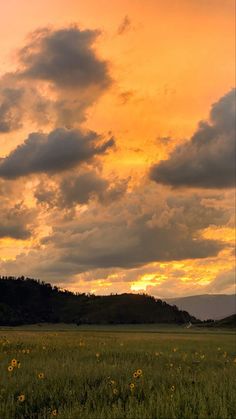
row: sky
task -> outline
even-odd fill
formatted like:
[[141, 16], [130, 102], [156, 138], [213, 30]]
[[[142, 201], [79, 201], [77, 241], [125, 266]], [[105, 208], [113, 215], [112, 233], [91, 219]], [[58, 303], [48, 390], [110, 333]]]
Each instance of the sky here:
[[210, 293], [231, 293], [235, 291], [234, 256], [235, 234], [235, 28], [233, 0], [46, 0], [0, 0], [0, 274], [34, 277], [73, 291], [103, 294], [130, 292], [144, 292], [161, 298]]

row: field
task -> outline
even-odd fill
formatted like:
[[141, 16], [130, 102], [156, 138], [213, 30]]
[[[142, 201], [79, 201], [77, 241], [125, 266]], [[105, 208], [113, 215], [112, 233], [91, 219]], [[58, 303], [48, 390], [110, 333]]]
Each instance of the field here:
[[44, 326], [32, 328], [17, 328], [9, 330], [0, 330], [0, 419], [15, 419], [46, 418], [57, 417], [61, 419], [119, 419], [176, 418], [180, 419], [203, 418], [219, 419], [236, 417], [236, 372], [235, 333], [224, 331], [187, 330], [180, 327], [172, 328], [158, 327], [138, 327], [77, 328]]

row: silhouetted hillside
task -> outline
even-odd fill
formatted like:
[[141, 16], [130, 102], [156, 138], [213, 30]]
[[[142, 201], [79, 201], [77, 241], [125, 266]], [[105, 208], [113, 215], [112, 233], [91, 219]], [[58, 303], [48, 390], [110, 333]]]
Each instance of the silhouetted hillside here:
[[67, 291], [63, 291], [46, 283], [31, 279], [22, 277], [18, 278], [10, 277], [0, 277], [0, 325], [11, 325], [30, 324], [44, 322], [58, 323], [57, 322], [84, 324], [121, 324], [144, 323], [177, 323], [196, 322], [196, 319], [185, 311], [181, 311], [175, 306], [171, 306], [165, 302], [146, 295], [127, 294], [104, 296], [99, 296], [83, 294], [77, 294]]
[[221, 328], [236, 328], [236, 314], [232, 315], [217, 321], [212, 321], [212, 322], [207, 324], [202, 323], [201, 326], [214, 327]]
[[213, 294], [207, 294], [203, 295], [198, 295], [185, 297], [165, 299], [168, 304], [173, 304], [177, 306], [181, 310], [185, 310], [200, 319], [203, 320], [209, 319], [218, 320], [236, 313], [236, 299], [235, 295]]

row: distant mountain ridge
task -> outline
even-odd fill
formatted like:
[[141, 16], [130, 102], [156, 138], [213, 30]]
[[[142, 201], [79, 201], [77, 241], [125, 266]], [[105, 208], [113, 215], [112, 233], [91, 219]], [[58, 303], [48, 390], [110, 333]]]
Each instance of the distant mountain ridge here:
[[11, 277], [0, 277], [0, 325], [10, 325], [30, 324], [46, 322], [49, 323], [68, 323], [87, 324], [136, 324], [155, 323], [182, 324], [190, 322], [196, 323], [197, 319], [188, 313], [155, 298], [144, 294], [124, 294], [118, 295], [98, 296], [86, 294], [77, 294], [67, 291], [63, 291], [46, 283], [33, 279], [21, 277], [17, 278]]
[[236, 299], [235, 295], [217, 294], [204, 294], [202, 295], [198, 295], [179, 298], [172, 298], [164, 299], [168, 304], [172, 304], [177, 306], [181, 310], [186, 310], [192, 315], [202, 320], [212, 319], [217, 320], [230, 316], [236, 313]]

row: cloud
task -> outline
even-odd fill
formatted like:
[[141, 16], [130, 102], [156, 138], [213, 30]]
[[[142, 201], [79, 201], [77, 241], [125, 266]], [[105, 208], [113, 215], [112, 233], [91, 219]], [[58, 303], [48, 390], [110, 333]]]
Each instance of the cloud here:
[[126, 186], [125, 182], [120, 182], [116, 185], [112, 187], [109, 181], [103, 178], [93, 170], [84, 172], [76, 176], [71, 176], [63, 179], [60, 185], [60, 205], [64, 207], [70, 207], [76, 204], [86, 204], [92, 197], [97, 197], [100, 202], [108, 203], [111, 199], [114, 200], [120, 197], [125, 191]]
[[36, 189], [34, 195], [38, 203], [45, 204], [49, 207], [55, 207], [63, 209], [73, 209], [74, 206], [87, 204], [92, 200], [96, 200], [104, 205], [106, 205], [111, 202], [120, 199], [125, 194], [129, 179], [117, 180], [119, 179], [106, 179], [97, 171], [91, 167], [86, 169], [71, 171], [70, 169], [70, 174], [68, 175], [57, 178], [54, 182], [49, 185], [47, 181], [42, 180]]
[[13, 205], [6, 206], [1, 205], [0, 212], [0, 217], [1, 221], [0, 228], [0, 238], [11, 238], [24, 240], [29, 238], [32, 234], [32, 224], [34, 220], [35, 214], [35, 210], [27, 208], [24, 204], [20, 203]]
[[63, 126], [69, 128], [77, 126], [86, 119], [86, 112], [112, 84], [112, 80], [109, 70], [109, 63], [99, 57], [96, 53], [94, 45], [100, 33], [98, 30], [81, 30], [76, 26], [58, 29], [46, 28], [35, 31], [29, 35], [25, 44], [17, 53], [18, 61], [15, 70], [4, 74], [0, 79], [0, 133], [10, 132], [22, 127], [24, 121], [29, 121], [39, 125], [55, 124], [53, 126]]
[[150, 174], [150, 178], [159, 183], [170, 185], [174, 187], [215, 188], [232, 188], [235, 184], [235, 89], [233, 89], [212, 106], [208, 122], [200, 122], [198, 129], [189, 141], [179, 146], [171, 153], [169, 158], [154, 165], [151, 169]]
[[234, 269], [224, 272], [220, 272], [216, 277], [207, 287], [207, 291], [212, 293], [216, 292], [217, 293], [224, 292], [228, 291], [233, 292], [235, 291], [235, 278], [236, 280], [235, 273], [235, 269]]
[[29, 238], [33, 235], [35, 226], [37, 225], [37, 212], [36, 208], [28, 207], [24, 202], [23, 198], [25, 190], [25, 185], [18, 181], [8, 181], [0, 179], [0, 239], [5, 238], [11, 238], [16, 239], [25, 240]]
[[23, 47], [19, 52], [20, 63], [24, 66], [20, 73], [20, 77], [48, 81], [53, 83], [61, 88], [87, 88], [93, 85], [97, 85], [101, 89], [106, 89], [111, 83], [111, 79], [109, 75], [107, 62], [100, 59], [96, 56], [93, 45], [99, 34], [99, 30], [80, 30], [77, 26], [56, 30], [52, 30], [45, 28], [34, 32], [31, 36], [30, 42]]
[[8, 87], [8, 86], [4, 87], [0, 85], [0, 133], [7, 133], [15, 130], [21, 127], [21, 119], [22, 113], [21, 106], [22, 98], [25, 91], [21, 88]]
[[53, 234], [44, 239], [42, 243], [54, 256], [48, 260], [48, 269], [52, 271], [62, 265], [68, 268], [68, 272], [79, 273], [101, 268], [121, 268], [130, 269], [142, 266], [150, 262], [202, 258], [216, 255], [222, 247], [221, 243], [214, 240], [206, 240], [199, 235], [199, 231], [212, 223], [218, 225], [223, 223], [227, 218], [222, 211], [204, 206], [198, 196], [184, 197], [176, 196], [175, 200], [169, 197], [156, 196], [152, 193], [144, 191], [142, 195], [138, 192], [127, 194], [120, 200], [102, 208], [98, 205], [90, 205], [86, 211], [77, 216], [64, 219], [53, 228]]
[[82, 163], [90, 161], [95, 156], [103, 154], [115, 144], [114, 139], [110, 139], [101, 144], [97, 144], [100, 138], [95, 132], [91, 131], [84, 133], [79, 130], [68, 130], [63, 128], [59, 128], [47, 134], [39, 133], [31, 133], [22, 145], [20, 145], [5, 158], [0, 159], [0, 177], [8, 179], [12, 179], [34, 173], [54, 173], [64, 171]]
[[129, 31], [131, 27], [131, 20], [127, 14], [123, 19], [119, 26], [117, 30], [117, 33], [118, 35], [122, 35]]
[[[13, 261], [1, 262], [1, 271], [34, 276], [53, 281], [71, 281], [76, 275], [89, 273], [90, 278], [100, 270], [115, 273], [115, 282], [121, 275], [121, 281], [130, 280], [135, 281], [139, 274], [138, 270], [142, 268], [142, 274], [147, 273], [149, 264], [156, 263], [190, 259], [207, 263], [209, 257], [215, 258], [219, 251], [227, 247], [226, 243], [203, 237], [202, 232], [207, 226], [221, 226], [227, 224], [229, 217], [229, 211], [224, 208], [217, 208], [205, 203], [206, 197], [197, 194], [191, 195], [168, 191], [159, 185], [157, 194], [156, 185], [141, 186], [125, 193], [118, 199], [101, 202], [96, 194], [103, 193], [103, 186], [99, 182], [96, 190], [96, 181], [84, 183], [92, 185], [87, 189], [68, 176], [68, 184], [71, 190], [65, 198], [65, 203], [60, 207], [57, 200], [61, 189], [57, 190], [56, 199], [49, 211], [45, 212], [44, 223], [51, 227], [50, 233], [42, 238], [39, 247], [28, 254], [21, 254]], [[84, 201], [90, 199], [89, 205], [74, 207], [78, 201]], [[51, 192], [50, 187], [41, 192], [46, 194]], [[88, 190], [95, 190], [91, 194], [95, 199], [89, 196]], [[113, 277], [108, 277], [107, 282], [113, 282]], [[85, 179], [92, 179], [93, 175], [87, 175]], [[41, 200], [52, 198], [45, 196]], [[154, 269], [162, 275], [162, 271]]]

